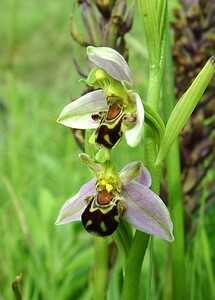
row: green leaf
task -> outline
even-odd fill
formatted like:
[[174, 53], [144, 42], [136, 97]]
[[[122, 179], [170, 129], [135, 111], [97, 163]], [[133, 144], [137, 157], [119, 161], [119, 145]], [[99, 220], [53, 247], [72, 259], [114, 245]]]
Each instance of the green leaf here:
[[148, 50], [149, 60], [151, 64], [156, 65], [154, 66], [159, 65], [160, 55], [160, 36], [159, 31], [158, 20], [156, 11], [154, 3], [152, 0], [139, 0], [139, 10], [143, 21], [146, 40]]
[[164, 161], [169, 150], [173, 142], [187, 122], [194, 109], [198, 103], [201, 97], [215, 72], [215, 58], [213, 55], [207, 62], [203, 68], [195, 79], [190, 87], [177, 103], [174, 108], [167, 123], [164, 135], [159, 151], [157, 159], [157, 163]]
[[150, 127], [155, 135], [157, 144], [160, 145], [164, 135], [165, 127], [163, 122], [158, 113], [153, 109], [147, 103], [143, 101], [143, 104], [145, 112], [145, 121]]

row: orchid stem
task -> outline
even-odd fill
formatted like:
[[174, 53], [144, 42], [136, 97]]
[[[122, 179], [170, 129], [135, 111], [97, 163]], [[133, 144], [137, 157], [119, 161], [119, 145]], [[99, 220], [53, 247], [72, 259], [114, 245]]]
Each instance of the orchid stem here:
[[141, 232], [137, 230], [134, 237], [129, 254], [126, 261], [125, 275], [122, 296], [122, 300], [129, 300], [138, 299], [140, 278], [142, 263], [147, 249], [149, 238], [150, 237], [148, 234]]
[[95, 254], [94, 261], [94, 299], [105, 300], [106, 298], [107, 289], [108, 283], [108, 240], [105, 238], [95, 237], [95, 251], [94, 256]]
[[122, 261], [123, 267], [125, 267], [125, 262], [127, 257], [129, 253], [133, 238], [131, 230], [130, 225], [123, 221], [122, 219], [116, 231], [114, 232], [113, 237], [116, 242], [118, 248]]
[[149, 266], [149, 270], [148, 283], [147, 287], [146, 300], [150, 300], [151, 298], [151, 288], [152, 282], [153, 266], [153, 260], [154, 244], [154, 236], [151, 236], [150, 239], [150, 249]]
[[[143, 21], [149, 58], [149, 80], [147, 96], [147, 104], [156, 112], [158, 112], [159, 106], [160, 94], [162, 82], [163, 66], [164, 57], [160, 55], [164, 52], [160, 51], [165, 48], [165, 34], [161, 44], [159, 31], [158, 16], [153, 1], [149, 0], [139, 0], [139, 10]], [[129, 300], [138, 299], [141, 268], [148, 244], [150, 236], [142, 232], [136, 231], [130, 251], [129, 255], [127, 258], [126, 263], [125, 274], [122, 298], [124, 300]], [[146, 127], [145, 132], [144, 155], [144, 162], [152, 177], [152, 184], [151, 188], [155, 193], [159, 194], [162, 169], [162, 163], [156, 168], [155, 164], [156, 156], [157, 156], [156, 141], [154, 136], [150, 127]], [[150, 294], [150, 284], [151, 280], [150, 278], [147, 293], [148, 298]], [[150, 272], [149, 276], [152, 276], [152, 272]]]
[[[179, 146], [178, 139], [176, 139], [171, 147], [167, 157], [167, 173], [168, 179], [167, 184], [169, 204], [170, 214], [172, 218], [174, 226], [174, 231], [175, 241], [171, 245], [171, 261], [172, 283], [172, 295], [170, 295], [170, 299], [185, 299], [185, 286], [184, 243], [184, 224], [183, 203], [181, 182], [180, 161]], [[163, 83], [163, 96], [165, 100], [163, 102], [164, 116], [166, 123], [168, 119], [175, 104], [173, 72], [171, 49], [169, 38], [168, 35], [167, 45], [166, 62], [165, 77]]]

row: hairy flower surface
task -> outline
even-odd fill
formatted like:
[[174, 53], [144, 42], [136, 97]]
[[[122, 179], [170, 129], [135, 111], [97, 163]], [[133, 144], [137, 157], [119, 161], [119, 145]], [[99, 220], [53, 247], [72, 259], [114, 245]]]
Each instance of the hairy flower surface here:
[[92, 69], [87, 79], [82, 81], [89, 85], [101, 89], [89, 93], [70, 103], [63, 109], [58, 119], [59, 123], [72, 128], [89, 129], [96, 129], [90, 141], [97, 144], [102, 145], [110, 149], [114, 147], [120, 140], [124, 133], [126, 140], [130, 146], [135, 147], [141, 140], [143, 133], [144, 109], [139, 95], [131, 90], [133, 84], [133, 80], [130, 69], [124, 58], [116, 51], [107, 47], [96, 47], [88, 46], [87, 51], [89, 60], [98, 66]]
[[[119, 223], [122, 218], [139, 230], [159, 237], [169, 241], [173, 241], [173, 225], [168, 211], [165, 205], [158, 195], [157, 195], [149, 189], [151, 182], [151, 178], [150, 174], [140, 161], [136, 161], [125, 166], [118, 174], [121, 182], [121, 185], [119, 189], [113, 187], [110, 177], [98, 180], [99, 176], [97, 176], [82, 186], [77, 194], [65, 202], [60, 211], [56, 223], [57, 225], [66, 224], [75, 221], [81, 221], [88, 232], [100, 236], [107, 236], [111, 234], [116, 230]], [[94, 171], [101, 172], [100, 164], [90, 165]]]

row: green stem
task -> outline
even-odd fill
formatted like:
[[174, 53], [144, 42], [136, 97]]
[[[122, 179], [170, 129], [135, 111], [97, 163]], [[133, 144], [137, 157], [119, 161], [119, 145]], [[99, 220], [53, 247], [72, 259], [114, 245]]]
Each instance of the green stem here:
[[148, 279], [149, 277], [147, 287], [146, 300], [150, 300], [151, 298], [151, 287], [152, 281], [153, 265], [153, 260], [154, 244], [154, 238], [155, 237], [151, 236], [150, 241], [150, 249], [149, 266], [149, 274]]
[[15, 280], [12, 282], [12, 288], [14, 296], [15, 299], [18, 300], [22, 300], [22, 297], [20, 293], [18, 285], [22, 278], [22, 272], [20, 275], [16, 276]]
[[116, 242], [121, 258], [122, 259], [123, 267], [125, 267], [125, 262], [127, 257], [129, 253], [133, 238], [131, 230], [130, 225], [123, 220], [122, 219], [116, 231], [114, 232], [113, 237]]
[[[159, 108], [160, 93], [162, 81], [163, 57], [161, 57], [161, 44], [158, 20], [153, 0], [139, 0], [139, 9], [143, 21], [145, 32], [148, 51], [149, 63], [149, 80], [147, 98], [147, 104], [157, 113]], [[148, 246], [149, 235], [139, 231], [136, 231], [130, 251], [126, 261], [125, 274], [122, 297], [123, 300], [129, 300], [138, 299], [140, 278], [142, 265], [146, 250]], [[150, 173], [152, 178], [152, 184], [151, 188], [155, 193], [159, 194], [161, 174], [163, 165], [159, 163], [155, 168], [155, 162], [157, 154], [156, 141], [154, 136], [150, 127], [146, 127], [145, 133], [144, 152], [144, 162]], [[162, 47], [165, 47], [165, 40], [163, 37], [162, 43]], [[150, 293], [149, 288], [147, 294], [149, 298]]]
[[175, 300], [185, 299], [186, 292], [185, 289], [185, 280], [186, 276], [185, 269], [184, 231], [184, 221], [183, 202], [181, 182], [180, 163], [180, 159], [178, 139], [173, 144], [167, 157], [167, 171], [168, 181], [167, 185], [168, 191], [169, 207], [170, 213], [174, 226], [174, 233], [175, 241], [171, 245], [171, 260], [172, 278], [172, 282], [173, 286], [172, 288], [173, 294], [171, 298]]
[[107, 289], [108, 281], [108, 240], [104, 238], [96, 237], [95, 238], [95, 246], [94, 267], [94, 299], [105, 300], [106, 298]]
[[140, 0], [138, 1], [140, 14], [142, 18], [144, 29], [146, 40], [148, 51], [149, 62], [152, 68], [154, 66], [159, 66], [160, 54], [160, 40], [159, 27], [157, 15], [154, 3], [154, 1], [148, 0]]
[[[181, 182], [180, 161], [179, 146], [177, 138], [171, 148], [167, 157], [167, 172], [168, 180], [167, 184], [169, 204], [170, 214], [172, 218], [174, 226], [174, 231], [175, 241], [171, 245], [171, 260], [172, 282], [172, 295], [169, 299], [179, 300], [181, 299], [185, 299], [186, 292], [185, 291], [185, 280], [186, 276], [185, 271], [184, 256], [184, 223], [183, 202]], [[175, 104], [173, 73], [171, 49], [169, 39], [168, 37], [168, 44], [166, 56], [167, 59], [166, 64], [165, 76], [163, 84], [164, 101], [163, 105], [164, 115], [165, 121], [167, 121], [172, 110]]]
[[162, 77], [162, 73], [160, 67], [158, 66], [150, 66], [149, 77], [149, 82], [147, 96], [147, 101], [148, 105], [150, 102], [151, 107], [157, 111], [158, 109], [159, 102], [160, 98], [160, 90], [153, 88], [156, 86], [161, 86]]
[[122, 296], [122, 300], [129, 300], [138, 299], [139, 289], [139, 284], [142, 265], [142, 264], [148, 244], [149, 239], [149, 235], [139, 231], [136, 231], [131, 247], [128, 257], [127, 256], [125, 271], [126, 269], [125, 275]]
[[163, 67], [164, 55], [166, 43], [165, 44], [166, 36], [166, 32], [167, 24], [166, 19], [167, 9], [166, 0], [159, 1], [157, 6], [158, 10], [157, 12], [153, 1], [149, 0], [139, 0], [139, 9], [143, 22], [148, 53], [149, 61], [149, 80], [147, 96], [147, 101], [156, 112], [159, 108], [160, 92], [160, 88], [162, 83]]
[[205, 267], [207, 271], [206, 271], [208, 275], [208, 284], [211, 290], [211, 295], [215, 295], [215, 282], [213, 268], [213, 264], [212, 259], [211, 250], [207, 234], [205, 229], [203, 225], [203, 227], [200, 233], [200, 238], [202, 246], [203, 256]]
[[207, 195], [207, 187], [209, 179], [210, 175], [208, 174], [209, 176], [206, 176], [203, 181], [202, 186], [203, 192], [200, 198], [200, 202], [199, 221], [199, 228], [197, 236], [197, 239], [195, 240], [195, 244], [198, 240], [198, 247], [200, 243], [201, 252], [208, 277], [208, 286], [211, 290], [211, 295], [215, 295], [215, 283], [214, 278], [212, 258], [210, 246], [208, 239], [206, 230], [205, 225], [205, 211]]
[[[129, 254], [126, 260], [125, 273], [124, 283], [123, 287], [122, 300], [129, 300], [138, 299], [140, 278], [142, 265], [143, 261], [148, 245], [149, 235], [144, 233], [137, 230], [134, 237], [130, 250]], [[159, 194], [160, 182], [162, 167], [154, 168], [155, 153], [155, 142], [154, 138], [150, 136], [151, 130], [150, 130], [147, 138], [146, 143], [148, 147], [144, 147], [146, 154], [145, 164], [149, 171], [152, 176], [153, 182], [151, 188], [155, 193]], [[147, 293], [149, 296], [149, 288]]]
[[157, 113], [152, 109], [150, 105], [143, 101], [142, 103], [143, 103], [145, 119], [146, 124], [149, 125], [155, 135], [156, 141], [158, 145], [159, 147], [160, 145], [165, 131], [165, 127], [163, 122], [158, 113]]
[[158, 111], [158, 107], [160, 95], [161, 78], [160, 59], [160, 41], [159, 28], [156, 11], [155, 9], [154, 2], [150, 0], [139, 0], [139, 9], [143, 22], [144, 29], [147, 46], [149, 61], [149, 81], [147, 95], [147, 101], [155, 111]]

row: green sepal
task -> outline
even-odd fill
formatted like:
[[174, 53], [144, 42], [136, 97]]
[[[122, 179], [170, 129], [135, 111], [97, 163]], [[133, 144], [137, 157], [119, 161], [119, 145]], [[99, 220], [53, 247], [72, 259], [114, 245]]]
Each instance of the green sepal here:
[[90, 156], [85, 153], [81, 153], [80, 152], [79, 157], [84, 164], [95, 174], [102, 171], [103, 168], [102, 165], [94, 161]]

